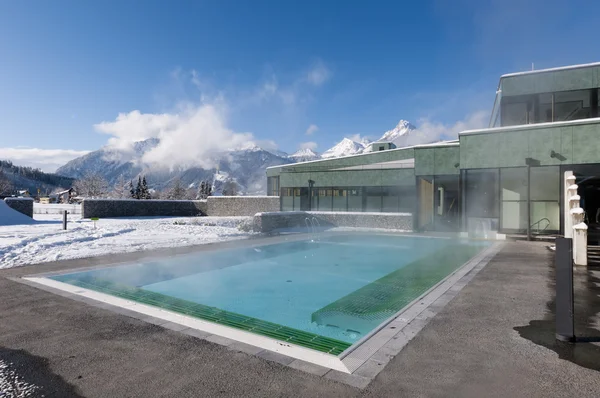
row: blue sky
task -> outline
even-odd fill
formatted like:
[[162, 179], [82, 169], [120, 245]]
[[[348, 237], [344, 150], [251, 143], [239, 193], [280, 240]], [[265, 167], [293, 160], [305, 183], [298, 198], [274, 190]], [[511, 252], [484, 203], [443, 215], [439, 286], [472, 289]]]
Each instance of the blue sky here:
[[[43, 1], [0, 1], [0, 157], [49, 170], [84, 151], [96, 149], [105, 144], [124, 145], [136, 139], [173, 133], [173, 140], [218, 149], [217, 140], [240, 144], [247, 140], [293, 152], [302, 145], [324, 151], [345, 136], [379, 136], [402, 119], [451, 137], [459, 127], [482, 127], [491, 108], [500, 74], [540, 68], [598, 61], [597, 18], [600, 6], [597, 1], [514, 0], [470, 1], [248, 1]], [[179, 144], [164, 149], [166, 157], [182, 148]], [[190, 157], [203, 155], [192, 151]]]

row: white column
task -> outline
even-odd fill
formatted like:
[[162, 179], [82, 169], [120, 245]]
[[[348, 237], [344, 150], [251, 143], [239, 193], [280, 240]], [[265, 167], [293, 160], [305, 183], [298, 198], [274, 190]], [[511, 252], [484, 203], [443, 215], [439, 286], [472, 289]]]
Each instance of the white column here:
[[572, 209], [570, 200], [571, 196], [578, 194], [576, 188], [574, 194], [569, 188], [574, 185], [576, 179], [572, 171], [564, 171], [563, 189], [564, 193], [563, 212], [563, 222], [564, 236], [567, 238], [572, 238], [573, 231], [572, 228], [572, 217], [569, 211]]

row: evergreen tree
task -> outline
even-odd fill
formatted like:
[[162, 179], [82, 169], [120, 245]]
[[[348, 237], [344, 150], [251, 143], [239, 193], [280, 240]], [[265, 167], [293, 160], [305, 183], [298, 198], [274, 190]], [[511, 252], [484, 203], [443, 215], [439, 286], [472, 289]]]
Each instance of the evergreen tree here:
[[141, 199], [142, 197], [142, 181], [140, 176], [138, 176], [138, 180], [137, 185], [135, 191], [135, 198], [137, 199]]
[[169, 199], [176, 200], [181, 200], [185, 198], [186, 196], [186, 191], [184, 187], [183, 187], [179, 178], [177, 178], [174, 182], [173, 186], [171, 188], [167, 194], [167, 198]]
[[142, 179], [142, 192], [140, 200], [141, 199], [151, 199], [151, 195], [148, 188], [145, 176]]
[[129, 188], [130, 197], [134, 199], [136, 199], [136, 192], [134, 188], [133, 183], [134, 182], [130, 181]]

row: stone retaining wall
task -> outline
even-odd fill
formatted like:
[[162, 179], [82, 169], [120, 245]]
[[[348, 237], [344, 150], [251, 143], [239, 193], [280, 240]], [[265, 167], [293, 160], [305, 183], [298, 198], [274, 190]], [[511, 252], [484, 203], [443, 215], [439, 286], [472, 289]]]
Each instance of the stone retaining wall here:
[[264, 233], [281, 232], [297, 230], [301, 231], [306, 230], [306, 218], [312, 219], [314, 217], [322, 228], [329, 228], [334, 226], [341, 227], [352, 227], [375, 228], [391, 229], [407, 231], [412, 231], [413, 227], [413, 217], [411, 213], [374, 213], [352, 212], [273, 212], [256, 214], [253, 221], [255, 231]]
[[5, 198], [4, 200], [7, 205], [11, 208], [21, 213], [33, 218], [33, 210], [34, 200], [31, 198]]
[[172, 200], [147, 200], [125, 199], [85, 199], [82, 203], [82, 218], [100, 218], [123, 217], [156, 216], [200, 216], [206, 214], [206, 201]]
[[280, 208], [280, 200], [278, 196], [215, 196], [207, 198], [207, 210], [206, 214], [210, 216], [253, 216], [258, 213], [263, 212], [278, 212]]
[[218, 217], [237, 216], [252, 216], [260, 212], [271, 212], [279, 210], [279, 197], [263, 196], [238, 196], [233, 197], [217, 196], [202, 200], [146, 200], [124, 199], [85, 199], [82, 203], [82, 218], [96, 218], [150, 216], [174, 216], [178, 217], [195, 216], [214, 216]]

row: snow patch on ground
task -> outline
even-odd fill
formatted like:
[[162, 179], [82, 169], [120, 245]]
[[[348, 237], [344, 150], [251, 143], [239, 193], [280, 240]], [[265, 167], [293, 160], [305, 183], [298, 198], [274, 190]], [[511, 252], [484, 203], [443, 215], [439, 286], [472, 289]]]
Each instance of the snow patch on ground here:
[[4, 200], [0, 200], [0, 226], [6, 226], [26, 224], [33, 224], [36, 222], [29, 217], [15, 210], [8, 206]]
[[187, 246], [247, 238], [252, 234], [243, 231], [240, 225], [247, 224], [251, 217], [214, 217], [156, 218], [152, 217], [103, 219], [95, 222], [80, 219], [78, 215], [70, 215], [67, 231], [62, 230], [60, 215], [35, 215], [36, 224], [0, 226], [0, 269], [52, 261], [90, 257], [119, 253], [141, 251], [162, 248]]
[[23, 398], [39, 396], [37, 391], [39, 387], [24, 381], [15, 370], [12, 363], [8, 363], [0, 359], [0, 397], [5, 398]]

